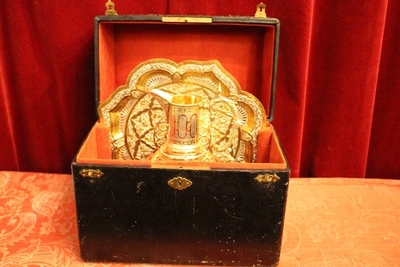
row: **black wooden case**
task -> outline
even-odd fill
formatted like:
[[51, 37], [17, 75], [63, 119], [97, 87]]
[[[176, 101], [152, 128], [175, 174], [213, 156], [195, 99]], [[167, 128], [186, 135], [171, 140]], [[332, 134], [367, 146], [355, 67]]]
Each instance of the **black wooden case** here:
[[[96, 100], [98, 104], [104, 102], [119, 85], [124, 84], [130, 71], [140, 63], [153, 58], [167, 58], [176, 62], [187, 60], [218, 60], [238, 81], [242, 89], [255, 95], [264, 105], [269, 123], [261, 130], [258, 140], [257, 162], [251, 163], [199, 163], [181, 162], [156, 164], [147, 160], [113, 160], [111, 154], [107, 127], [99, 121], [93, 126], [72, 164], [76, 203], [80, 247], [82, 260], [93, 262], [119, 262], [196, 265], [276, 266], [279, 261], [290, 169], [272, 124], [279, 32], [279, 21], [271, 18], [231, 17], [170, 17], [152, 16], [101, 16], [95, 18]], [[173, 187], [169, 184], [172, 179], [179, 182]], [[186, 187], [181, 181], [190, 181], [190, 186]]]

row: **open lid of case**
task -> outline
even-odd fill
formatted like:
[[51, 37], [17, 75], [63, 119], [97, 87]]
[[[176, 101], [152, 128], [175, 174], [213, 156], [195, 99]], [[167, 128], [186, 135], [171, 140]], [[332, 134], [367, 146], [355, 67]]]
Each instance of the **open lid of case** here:
[[146, 61], [157, 58], [164, 58], [177, 63], [189, 60], [202, 61], [218, 60], [225, 70], [236, 79], [242, 90], [250, 93], [260, 100], [266, 112], [266, 120], [271, 122], [273, 118], [279, 37], [279, 20], [271, 18], [237, 17], [170, 16], [150, 15], [114, 15], [112, 16], [99, 16], [95, 18], [95, 69], [96, 102], [97, 106], [105, 101], [122, 85], [126, 84], [128, 76], [135, 67]]

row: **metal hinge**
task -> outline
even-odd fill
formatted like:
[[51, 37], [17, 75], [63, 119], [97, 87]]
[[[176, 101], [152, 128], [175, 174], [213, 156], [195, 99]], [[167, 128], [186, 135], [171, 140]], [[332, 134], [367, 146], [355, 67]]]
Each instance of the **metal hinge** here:
[[105, 5], [106, 7], [105, 15], [117, 15], [117, 13], [115, 9], [115, 3], [110, 0], [108, 0]]
[[265, 18], [267, 17], [266, 12], [266, 5], [262, 2], [257, 5], [257, 7], [256, 12], [254, 16], [257, 18]]
[[164, 16], [166, 17], [162, 17], [162, 22], [177, 23], [212, 23], [212, 18], [208, 17], [180, 17]]

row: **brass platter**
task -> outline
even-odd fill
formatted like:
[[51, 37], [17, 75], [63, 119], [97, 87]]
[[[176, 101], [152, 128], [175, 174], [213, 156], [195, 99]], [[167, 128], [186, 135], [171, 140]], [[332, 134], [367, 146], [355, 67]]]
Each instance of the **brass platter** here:
[[225, 70], [218, 61], [185, 61], [177, 63], [167, 59], [153, 59], [142, 63], [132, 70], [127, 79], [126, 85], [120, 87], [103, 103], [99, 105], [98, 111], [100, 119], [110, 128], [110, 139], [113, 159], [146, 159], [154, 153], [165, 143], [168, 130], [168, 125], [165, 113], [166, 103], [150, 93], [153, 89], [159, 88], [171, 94], [192, 94], [202, 96], [204, 104], [200, 112], [199, 130], [200, 142], [207, 148], [222, 162], [253, 162], [256, 156], [257, 148], [257, 137], [260, 130], [266, 123], [266, 116], [264, 108], [257, 98], [241, 89], [235, 78]]

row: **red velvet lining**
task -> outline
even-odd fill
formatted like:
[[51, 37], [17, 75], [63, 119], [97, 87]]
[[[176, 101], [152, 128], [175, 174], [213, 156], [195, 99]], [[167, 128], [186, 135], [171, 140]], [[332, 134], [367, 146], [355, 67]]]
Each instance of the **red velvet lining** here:
[[[100, 22], [99, 27], [99, 78], [100, 102], [104, 102], [118, 87], [124, 85], [129, 74], [135, 67], [144, 61], [156, 58], [164, 58], [172, 60], [178, 63], [187, 60], [195, 60], [204, 61], [216, 59], [237, 79], [242, 89], [256, 96], [263, 104], [268, 115], [269, 111], [273, 68], [275, 26], [255, 24], [251, 25], [236, 25], [219, 23], [205, 24], [173, 24], [142, 22]], [[285, 169], [287, 165], [275, 133], [272, 126], [265, 127], [259, 134], [257, 157], [257, 163], [225, 163], [183, 162], [159, 162], [127, 160], [111, 160], [111, 151], [109, 145], [108, 128], [102, 123], [96, 123], [77, 156], [77, 162], [83, 163], [156, 167], [211, 169]]]
[[267, 25], [235, 25], [235, 26], [218, 23], [201, 25], [148, 23], [144, 22], [115, 22], [111, 23], [103, 22], [99, 24], [99, 44], [100, 56], [99, 60], [100, 92], [100, 102], [104, 102], [113, 92], [118, 87], [124, 85], [129, 74], [137, 65], [147, 60], [157, 58], [167, 58], [178, 63], [185, 60], [199, 60], [203, 61], [216, 59], [223, 65], [225, 69], [237, 79], [242, 89], [251, 93], [261, 100], [268, 114], [269, 111], [274, 50], [275, 27]]
[[256, 163], [227, 163], [189, 162], [160, 162], [145, 160], [119, 160], [111, 159], [111, 150], [109, 144], [108, 128], [105, 124], [97, 122], [90, 132], [79, 152], [77, 156], [77, 162], [91, 164], [118, 165], [141, 167], [166, 168], [185, 168], [208, 169], [286, 169], [287, 165], [278, 141], [275, 131], [271, 125], [263, 128], [259, 135], [257, 157]]

